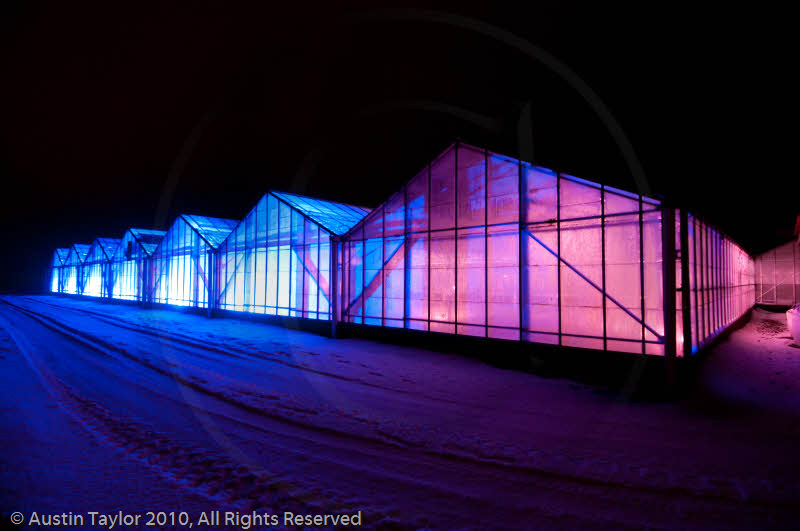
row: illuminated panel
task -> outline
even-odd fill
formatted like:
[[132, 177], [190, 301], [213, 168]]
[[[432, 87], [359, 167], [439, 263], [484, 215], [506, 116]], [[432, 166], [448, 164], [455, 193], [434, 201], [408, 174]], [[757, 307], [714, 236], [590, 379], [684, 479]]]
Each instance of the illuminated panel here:
[[267, 193], [219, 246], [220, 282], [217, 298], [219, 308], [226, 310], [327, 320], [331, 320], [330, 287], [330, 256], [331, 232], [312, 219], [311, 214], [340, 229], [349, 228], [364, 217], [366, 210], [357, 207], [275, 192]]
[[219, 275], [219, 271], [212, 271], [210, 266], [216, 266], [217, 262], [211, 258], [213, 251], [220, 245], [236, 226], [237, 222], [233, 220], [197, 216], [181, 215], [175, 221], [161, 241], [151, 258], [151, 265], [153, 272], [152, 301], [169, 305], [197, 307], [204, 308], [208, 306], [210, 281], [213, 275]]

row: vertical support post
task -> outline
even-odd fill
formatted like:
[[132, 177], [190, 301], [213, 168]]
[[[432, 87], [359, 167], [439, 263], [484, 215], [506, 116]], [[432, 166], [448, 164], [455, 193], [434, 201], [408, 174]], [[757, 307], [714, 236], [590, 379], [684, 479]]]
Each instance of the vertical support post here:
[[692, 220], [692, 228], [693, 262], [692, 266], [694, 283], [694, 300], [695, 304], [694, 313], [694, 334], [696, 338], [698, 347], [699, 349], [701, 338], [700, 332], [699, 305], [698, 278], [697, 269], [699, 261], [698, 254], [698, 238], [696, 218], [693, 215]]
[[216, 268], [217, 264], [215, 258], [217, 253], [212, 249], [208, 249], [207, 254], [208, 264], [206, 273], [208, 285], [207, 316], [212, 317], [216, 306], [217, 296], [216, 298], [217, 275]]
[[361, 324], [366, 324], [366, 313], [364, 293], [366, 286], [366, 227], [367, 221], [365, 220], [361, 227], [361, 263], [362, 283], [360, 289]]
[[385, 269], [387, 264], [386, 257], [386, 222], [385, 224], [386, 213], [385, 204], [379, 208], [381, 208], [381, 267], [380, 271], [381, 277], [381, 326], [386, 326], [385, 321], [386, 297], [386, 278]]
[[[646, 354], [646, 331], [645, 327], [646, 319], [645, 296], [645, 272], [644, 265], [645, 261], [644, 252], [644, 234], [643, 199], [640, 193], [638, 200], [639, 248], [639, 276], [641, 319], [642, 319], [641, 328], [641, 353]], [[663, 211], [662, 218], [663, 220]]]
[[427, 189], [427, 221], [426, 225], [427, 231], [427, 311], [427, 331], [431, 331], [431, 254], [432, 241], [431, 220], [431, 192], [432, 188], [431, 184], [432, 174], [431, 164], [429, 163], [427, 167], [428, 172]]
[[773, 249], [772, 251], [773, 267], [772, 265], [773, 273], [773, 280], [772, 287], [774, 304], [778, 305], [777, 293], [777, 289], [778, 285], [777, 280], [777, 251]]
[[488, 221], [489, 199], [488, 193], [489, 175], [489, 159], [488, 150], [484, 150], [484, 227], [484, 314], [485, 336], [489, 337], [488, 331], [489, 329], [489, 301], [488, 303], [489, 294], [488, 285], [489, 281], [488, 276]]
[[330, 244], [329, 261], [330, 282], [329, 286], [330, 298], [331, 324], [330, 334], [331, 338], [337, 338], [337, 326], [339, 318], [338, 311], [339, 307], [338, 282], [338, 246], [339, 240], [332, 237], [329, 240]]
[[143, 274], [142, 282], [143, 284], [142, 288], [141, 302], [145, 307], [149, 306], [149, 302], [151, 297], [153, 286], [151, 270], [152, 268], [152, 256], [148, 255], [142, 256]]
[[560, 203], [561, 197], [561, 174], [559, 173], [556, 177], [556, 199], [557, 215], [556, 219], [557, 237], [557, 258], [556, 262], [557, 272], [557, 293], [558, 315], [558, 346], [562, 345], [562, 306], [561, 283], [561, 207]]
[[454, 288], [454, 334], [458, 335], [458, 325], [459, 321], [458, 314], [458, 244], [459, 232], [458, 228], [459, 222], [459, 198], [458, 185], [459, 175], [458, 156], [461, 143], [457, 142], [455, 147], [454, 158], [454, 199], [455, 203], [454, 236]]
[[408, 222], [408, 182], [403, 188], [404, 203], [403, 204], [403, 241], [404, 255], [403, 288], [404, 292], [403, 299], [403, 327], [408, 329], [408, 319], [409, 291], [408, 287], [409, 281], [409, 251]]
[[665, 363], [667, 384], [671, 389], [675, 384], [676, 332], [676, 298], [675, 243], [675, 209], [662, 206], [662, 266], [663, 296]]
[[112, 260], [108, 260], [105, 265], [106, 267], [106, 278], [107, 282], [106, 287], [106, 298], [110, 299], [112, 298], [113, 284], [113, 275]]
[[[264, 221], [265, 227], [264, 255], [265, 257], [264, 282], [265, 283], [264, 304], [265, 315], [268, 314], [268, 309], [269, 267], [269, 255], [270, 249], [269, 243], [270, 239], [269, 222], [271, 214], [269, 207], [269, 200], [271, 196], [267, 194], [264, 199], [265, 207], [264, 206], [266, 220]], [[227, 243], [226, 245], [226, 251], [227, 249]]]
[[691, 355], [692, 344], [691, 321], [691, 300], [690, 281], [689, 260], [688, 215], [686, 209], [681, 209], [680, 214], [680, 232], [681, 288], [683, 339], [683, 357], [688, 359]]
[[109, 292], [109, 282], [108, 275], [109, 277], [110, 268], [107, 261], [104, 261], [101, 265], [101, 298], [110, 298], [108, 294]]
[[601, 215], [600, 219], [601, 229], [601, 269], [602, 291], [603, 298], [602, 299], [603, 336], [603, 349], [608, 351], [608, 336], [606, 294], [607, 287], [606, 284], [606, 230], [605, 223], [606, 219], [605, 204], [606, 194], [605, 189], [605, 185], [601, 185], [600, 193], [601, 195]]
[[796, 290], [797, 282], [796, 274], [797, 268], [797, 257], [796, 252], [797, 254], [796, 244], [792, 244], [793, 255], [792, 266], [793, 290], [793, 304], [797, 304], [797, 294]]
[[521, 341], [526, 337], [523, 331], [525, 314], [523, 310], [523, 304], [527, 304], [526, 277], [526, 272], [524, 261], [523, 233], [525, 227], [527, 210], [527, 185], [524, 181], [524, 173], [522, 161], [518, 161], [518, 166], [518, 292], [519, 314], [519, 340]]

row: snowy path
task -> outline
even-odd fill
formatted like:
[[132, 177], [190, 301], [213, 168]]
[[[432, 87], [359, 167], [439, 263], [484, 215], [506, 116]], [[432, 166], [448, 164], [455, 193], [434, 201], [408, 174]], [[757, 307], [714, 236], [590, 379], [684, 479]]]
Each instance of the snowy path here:
[[[715, 408], [691, 401], [675, 404], [637, 404], [573, 383], [497, 369], [455, 356], [356, 340], [333, 340], [255, 322], [207, 318], [185, 313], [50, 297], [4, 297], [0, 302], [0, 323], [7, 337], [0, 372], [27, 375], [25, 399], [12, 384], [0, 391], [1, 413], [4, 428], [54, 437], [49, 460], [55, 466], [62, 461], [84, 465], [47, 481], [53, 493], [71, 491], [84, 475], [95, 481], [127, 465], [137, 470], [118, 480], [130, 494], [109, 498], [108, 505], [118, 509], [145, 506], [155, 510], [259, 510], [315, 513], [363, 510], [366, 527], [464, 529], [641, 527], [644, 522], [655, 528], [780, 528], [800, 516], [800, 459], [796, 455], [800, 411], [791, 400], [729, 411], [738, 402], [709, 385]], [[18, 461], [29, 445], [6, 443], [2, 479], [25, 487], [2, 492], [2, 511], [10, 502], [23, 502], [27, 509], [89, 511], [96, 498], [60, 500], [37, 493], [36, 460]], [[728, 367], [713, 356], [703, 382]], [[757, 321], [719, 347], [727, 348], [759, 326]], [[152, 477], [156, 488], [143, 492], [132, 487]], [[49, 401], [59, 405], [43, 413], [33, 406]]]

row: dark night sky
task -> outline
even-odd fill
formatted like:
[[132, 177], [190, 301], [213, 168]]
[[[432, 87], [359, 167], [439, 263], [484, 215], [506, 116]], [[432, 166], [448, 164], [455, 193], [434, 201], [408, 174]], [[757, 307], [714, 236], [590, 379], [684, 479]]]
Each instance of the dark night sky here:
[[[100, 236], [119, 237], [129, 226], [164, 228], [180, 211], [240, 219], [267, 189], [274, 188], [375, 207], [456, 138], [514, 156], [519, 154], [518, 122], [523, 108], [530, 106], [535, 163], [629, 190], [639, 191], [621, 150], [585, 98], [543, 63], [494, 38], [411, 11], [414, 20], [393, 15], [371, 19], [359, 8], [316, 9], [305, 2], [281, 6], [234, 4], [117, 3], [79, 4], [11, 1], [0, 7], [0, 173], [5, 182], [2, 203], [4, 256], [0, 290], [41, 291], [51, 250]], [[710, 220], [755, 253], [789, 237], [800, 208], [795, 164], [788, 160], [797, 132], [788, 95], [796, 93], [794, 47], [785, 13], [672, 9], [587, 7], [561, 2], [531, 4], [525, 11], [463, 6], [448, 12], [501, 28], [544, 50], [572, 69], [605, 103], [632, 143], [652, 194], [660, 194]]]

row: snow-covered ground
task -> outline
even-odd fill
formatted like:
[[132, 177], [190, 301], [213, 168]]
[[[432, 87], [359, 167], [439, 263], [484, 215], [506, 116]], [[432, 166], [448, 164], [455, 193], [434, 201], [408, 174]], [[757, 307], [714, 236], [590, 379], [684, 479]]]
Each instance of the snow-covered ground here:
[[335, 340], [262, 323], [56, 297], [6, 297], [0, 299], [0, 500], [0, 511], [21, 513], [186, 511], [194, 517], [202, 511], [334, 514], [363, 512], [362, 527], [391, 529], [664, 528], [788, 528], [800, 518], [800, 392], [800, 348], [792, 346], [783, 315], [756, 310], [750, 323], [719, 344], [703, 364], [696, 393], [674, 403], [638, 403], [619, 394], [567, 381], [500, 369], [460, 356], [352, 339]]

